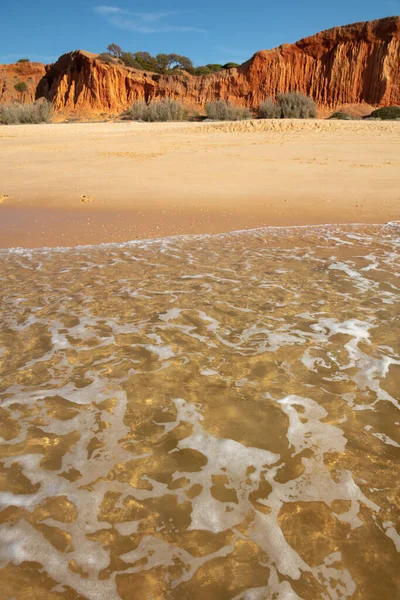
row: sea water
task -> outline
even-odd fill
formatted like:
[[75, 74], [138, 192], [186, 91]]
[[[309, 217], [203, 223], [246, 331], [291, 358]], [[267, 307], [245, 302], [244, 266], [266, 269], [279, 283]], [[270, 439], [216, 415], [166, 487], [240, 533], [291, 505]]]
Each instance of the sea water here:
[[400, 598], [400, 329], [399, 324], [400, 228], [394, 223], [383, 226], [332, 226], [265, 229], [212, 236], [183, 237], [91, 247], [1, 251], [0, 408], [0, 597], [5, 599], [176, 600], [353, 599]]

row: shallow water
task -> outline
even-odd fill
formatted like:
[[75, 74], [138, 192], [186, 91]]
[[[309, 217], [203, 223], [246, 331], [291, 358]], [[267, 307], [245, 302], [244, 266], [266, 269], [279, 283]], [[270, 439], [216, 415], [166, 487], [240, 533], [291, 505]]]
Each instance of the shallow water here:
[[400, 597], [400, 442], [399, 227], [388, 225], [274, 229], [83, 248], [0, 252], [1, 303], [0, 358], [0, 597], [8, 599], [147, 599], [158, 600], [371, 599]]

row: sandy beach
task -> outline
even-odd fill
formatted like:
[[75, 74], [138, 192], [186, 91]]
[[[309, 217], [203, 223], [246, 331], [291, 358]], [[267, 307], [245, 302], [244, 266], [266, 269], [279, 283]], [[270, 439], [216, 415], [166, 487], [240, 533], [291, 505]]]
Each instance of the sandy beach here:
[[0, 127], [0, 247], [63, 246], [128, 240], [189, 233], [213, 233], [266, 226], [356, 222], [379, 223], [400, 219], [400, 122], [332, 121], [291, 121], [277, 120], [228, 123], [75, 123]]

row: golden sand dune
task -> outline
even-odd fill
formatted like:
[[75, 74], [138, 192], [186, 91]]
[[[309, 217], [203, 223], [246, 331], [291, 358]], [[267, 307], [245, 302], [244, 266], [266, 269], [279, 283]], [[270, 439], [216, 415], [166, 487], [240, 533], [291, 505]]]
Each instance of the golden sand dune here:
[[399, 133], [399, 123], [396, 121], [376, 121], [354, 120], [347, 121], [310, 119], [308, 120], [286, 119], [269, 119], [267, 120], [256, 120], [229, 122], [203, 122], [201, 128], [197, 127], [191, 127], [187, 128], [188, 132], [234, 132], [246, 133], [259, 132], [297, 132], [301, 133], [310, 132], [340, 132], [345, 134], [349, 132], [365, 132], [369, 134], [379, 135], [385, 133]]

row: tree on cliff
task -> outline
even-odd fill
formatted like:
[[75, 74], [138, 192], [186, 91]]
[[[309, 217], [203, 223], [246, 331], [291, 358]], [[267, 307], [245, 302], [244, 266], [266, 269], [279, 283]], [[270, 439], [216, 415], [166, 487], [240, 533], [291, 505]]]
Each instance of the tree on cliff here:
[[116, 44], [112, 43], [107, 46], [107, 50], [111, 56], [113, 56], [116, 58], [121, 58], [122, 54], [122, 50], [120, 46]]
[[153, 57], [150, 53], [143, 51], [139, 51], [134, 53], [123, 51], [117, 44], [111, 44], [107, 46], [108, 55], [98, 55], [106, 62], [110, 62], [104, 57], [107, 56], [119, 59], [128, 67], [144, 71], [148, 71], [163, 74], [176, 73], [180, 71], [185, 71], [193, 75], [205, 75], [238, 66], [236, 63], [227, 63], [226, 65], [216, 64], [209, 64], [195, 68], [191, 59], [185, 56], [174, 53], [167, 54], [162, 52]]
[[135, 53], [121, 51], [119, 57], [126, 66], [142, 70], [165, 74], [171, 71], [180, 69], [194, 73], [195, 70], [192, 61], [187, 57], [173, 53], [171, 54], [159, 54], [154, 57], [149, 52], [139, 51]]
[[133, 54], [133, 56], [138, 64], [140, 65], [142, 69], [154, 72], [158, 71], [157, 70], [157, 64], [156, 60], [149, 52], [140, 51]]
[[194, 69], [192, 61], [187, 57], [173, 53], [168, 55], [170, 59], [169, 68], [172, 69], [182, 69], [187, 71], [190, 72]]
[[158, 72], [163, 74], [166, 73], [170, 65], [170, 56], [167, 54], [161, 53], [156, 55], [156, 60]]

